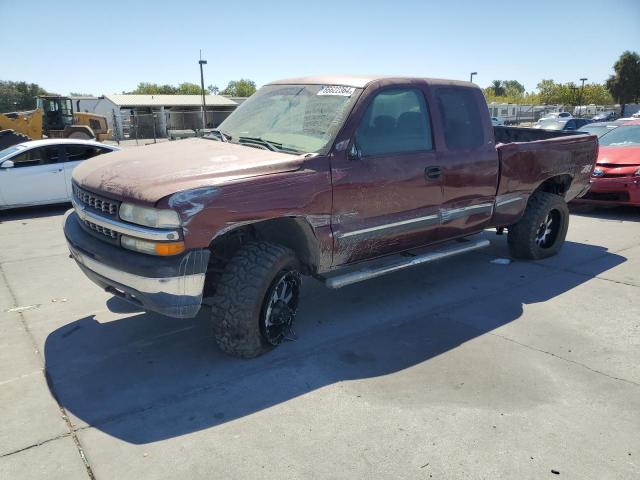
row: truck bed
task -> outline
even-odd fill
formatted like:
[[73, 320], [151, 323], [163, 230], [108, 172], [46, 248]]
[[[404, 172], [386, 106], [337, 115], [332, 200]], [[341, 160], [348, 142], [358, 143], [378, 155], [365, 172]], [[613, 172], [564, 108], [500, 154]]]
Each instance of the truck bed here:
[[[514, 223], [521, 216], [529, 196], [544, 182], [554, 181], [558, 187], [558, 193], [563, 194], [567, 202], [587, 192], [590, 182], [590, 176], [596, 160], [598, 148], [598, 141], [595, 135], [576, 134], [572, 132], [555, 132], [533, 129], [506, 127], [496, 127], [496, 147], [500, 164], [500, 178], [497, 191], [496, 209], [494, 215], [493, 223], [507, 225]], [[498, 139], [511, 140], [506, 142]]]
[[528, 142], [553, 138], [577, 135], [585, 135], [585, 132], [569, 131], [559, 131], [539, 129], [532, 128], [518, 127], [494, 126], [494, 133], [496, 144], [500, 143], [504, 144], [516, 142]]

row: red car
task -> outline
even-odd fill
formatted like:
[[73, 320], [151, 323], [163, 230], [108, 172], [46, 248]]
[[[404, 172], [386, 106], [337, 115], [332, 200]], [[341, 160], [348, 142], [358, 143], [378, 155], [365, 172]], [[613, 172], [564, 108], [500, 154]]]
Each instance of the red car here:
[[581, 202], [640, 206], [640, 121], [633, 120], [625, 123], [619, 127], [602, 136], [599, 140], [600, 147], [597, 162], [591, 177], [591, 187], [588, 193], [582, 198], [577, 201]]

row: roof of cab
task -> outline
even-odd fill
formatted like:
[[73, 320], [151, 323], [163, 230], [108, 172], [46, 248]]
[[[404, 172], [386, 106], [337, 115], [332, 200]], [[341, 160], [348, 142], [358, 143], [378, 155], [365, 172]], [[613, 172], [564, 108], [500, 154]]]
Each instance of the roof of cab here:
[[398, 76], [364, 75], [322, 75], [318, 76], [310, 76], [278, 80], [267, 83], [271, 85], [330, 85], [345, 86], [359, 88], [364, 88], [369, 84], [376, 81], [387, 81], [390, 83], [408, 81], [421, 80], [428, 84], [435, 85], [449, 85], [479, 88], [473, 83], [465, 81], [418, 77]]

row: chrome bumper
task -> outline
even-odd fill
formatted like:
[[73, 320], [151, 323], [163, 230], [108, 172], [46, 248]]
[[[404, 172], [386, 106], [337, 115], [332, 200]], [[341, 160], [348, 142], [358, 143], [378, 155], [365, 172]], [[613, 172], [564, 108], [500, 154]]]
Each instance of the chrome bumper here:
[[86, 233], [80, 225], [77, 213], [70, 209], [65, 216], [64, 229], [70, 253], [84, 273], [95, 283], [105, 290], [145, 309], [178, 318], [191, 318], [197, 314], [201, 306], [209, 252], [201, 249], [190, 250], [181, 255], [174, 257], [159, 258], [130, 251], [103, 242]]

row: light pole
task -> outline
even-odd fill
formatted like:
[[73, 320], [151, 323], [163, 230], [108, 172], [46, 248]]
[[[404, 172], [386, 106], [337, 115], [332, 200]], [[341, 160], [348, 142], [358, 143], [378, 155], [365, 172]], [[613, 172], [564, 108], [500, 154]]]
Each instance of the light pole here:
[[585, 78], [580, 78], [581, 83], [582, 82], [580, 94], [580, 102], [578, 115], [580, 118], [581, 114], [581, 110], [583, 99], [583, 95], [584, 83], [589, 79]]
[[201, 79], [201, 84], [202, 106], [202, 125], [203, 131], [206, 127], [206, 102], [204, 86], [203, 69], [203, 65], [207, 64], [207, 61], [201, 58], [201, 49], [200, 52], [200, 60], [199, 60]]
[[470, 82], [473, 82], [473, 76], [478, 74], [476, 73], [478, 72], [471, 72], [470, 75]]

